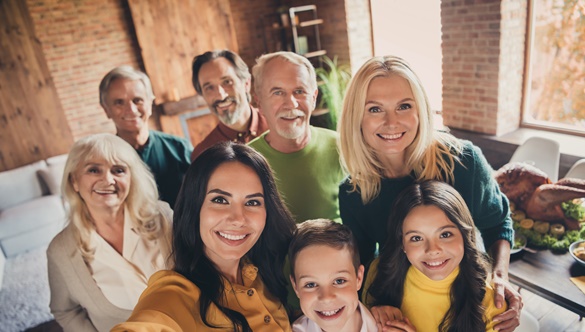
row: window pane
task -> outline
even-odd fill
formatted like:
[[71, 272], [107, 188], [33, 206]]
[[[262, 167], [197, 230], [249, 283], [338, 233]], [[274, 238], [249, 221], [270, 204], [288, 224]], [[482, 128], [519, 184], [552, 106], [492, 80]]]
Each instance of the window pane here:
[[523, 119], [525, 123], [553, 127], [585, 133], [585, 0], [532, 0], [532, 12], [530, 28], [532, 35], [528, 58], [530, 62], [527, 89], [525, 96], [525, 113]]

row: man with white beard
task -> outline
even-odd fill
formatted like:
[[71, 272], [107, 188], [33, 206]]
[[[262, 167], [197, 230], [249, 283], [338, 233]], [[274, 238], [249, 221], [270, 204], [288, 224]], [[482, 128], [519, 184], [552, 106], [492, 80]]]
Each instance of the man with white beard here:
[[324, 218], [340, 221], [338, 202], [338, 187], [344, 176], [340, 163], [336, 145], [337, 133], [331, 130], [310, 126], [310, 117], [316, 105], [318, 91], [314, 66], [304, 57], [290, 52], [277, 52], [261, 56], [253, 68], [255, 98], [260, 111], [266, 119], [270, 130], [248, 144], [262, 154], [268, 161], [274, 173], [279, 191], [283, 199], [299, 223], [309, 219]]
[[251, 75], [245, 62], [236, 54], [228, 50], [216, 50], [206, 52], [194, 58], [192, 68], [192, 81], [197, 93], [203, 97], [208, 105], [211, 112], [217, 116], [220, 122], [194, 149], [191, 155], [191, 160], [195, 159], [206, 149], [219, 142], [229, 140], [235, 142], [246, 143], [259, 136], [268, 129], [265, 119], [258, 111], [250, 106]]

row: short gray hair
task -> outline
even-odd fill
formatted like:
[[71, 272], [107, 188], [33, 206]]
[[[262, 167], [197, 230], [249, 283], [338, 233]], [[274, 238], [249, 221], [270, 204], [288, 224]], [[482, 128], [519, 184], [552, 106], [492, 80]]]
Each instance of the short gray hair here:
[[260, 88], [262, 84], [262, 78], [264, 74], [265, 65], [269, 62], [276, 58], [280, 58], [291, 63], [295, 64], [299, 66], [304, 66], [307, 70], [309, 74], [310, 79], [309, 86], [313, 91], [317, 89], [317, 83], [315, 69], [309, 60], [303, 56], [297, 54], [292, 52], [281, 51], [263, 55], [256, 59], [256, 63], [252, 69], [253, 80], [254, 90], [256, 94], [260, 91]]
[[153, 91], [151, 82], [149, 78], [146, 74], [141, 71], [137, 70], [132, 67], [127, 65], [123, 65], [115, 68], [108, 72], [101, 81], [99, 87], [99, 91], [100, 105], [106, 109], [106, 98], [110, 87], [113, 82], [118, 79], [138, 80], [142, 82], [145, 88], [147, 95], [153, 99], [155, 98]]

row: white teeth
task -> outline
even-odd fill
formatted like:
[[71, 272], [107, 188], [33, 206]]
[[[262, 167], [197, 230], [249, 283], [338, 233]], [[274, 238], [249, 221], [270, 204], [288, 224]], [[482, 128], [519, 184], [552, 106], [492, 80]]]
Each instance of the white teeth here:
[[438, 266], [442, 265], [445, 261], [441, 261], [439, 262], [424, 262], [428, 265], [431, 266], [435, 267], [433, 266]]
[[232, 102], [233, 101], [230, 100], [220, 103], [217, 104], [218, 107], [224, 107], [228, 106], [232, 104]]
[[227, 239], [234, 241], [240, 240], [245, 238], [247, 236], [245, 235], [233, 235], [220, 232], [218, 232], [219, 235]]
[[117, 191], [113, 190], [94, 190], [96, 193], [101, 194], [113, 194]]
[[329, 311], [320, 311], [321, 314], [325, 316], [331, 316], [335, 314], [341, 310], [341, 308], [338, 309]]
[[395, 139], [399, 138], [403, 136], [403, 133], [398, 133], [400, 134], [389, 135], [379, 134], [379, 136], [385, 139]]

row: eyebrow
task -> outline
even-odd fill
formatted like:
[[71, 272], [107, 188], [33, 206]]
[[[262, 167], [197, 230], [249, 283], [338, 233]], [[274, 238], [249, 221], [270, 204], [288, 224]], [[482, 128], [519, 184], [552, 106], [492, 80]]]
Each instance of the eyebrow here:
[[[449, 228], [458, 228], [454, 225], [447, 225], [445, 226], [441, 227], [437, 230], [439, 231], [442, 231]], [[416, 230], [412, 230], [407, 232], [403, 235], [405, 236], [412, 233], [420, 233], [420, 232]]]
[[[405, 98], [396, 103], [396, 104], [400, 104], [409, 101], [415, 102], [416, 101], [412, 98]], [[382, 105], [382, 103], [372, 100], [367, 100], [365, 104], [371, 104]]]
[[[341, 271], [336, 271], [335, 274], [350, 274], [352, 273], [348, 270], [339, 270]], [[302, 275], [298, 277], [298, 280], [300, 280], [304, 278], [314, 278], [314, 276], [310, 275]]]
[[[220, 189], [210, 189], [207, 194], [216, 193], [230, 197], [234, 196], [231, 193], [224, 191]], [[255, 193], [251, 194], [245, 196], [245, 198], [253, 198], [258, 197], [263, 198], [264, 196], [263, 194], [258, 192], [259, 193]]]
[[[220, 77], [220, 81], [223, 80], [228, 79], [232, 79], [232, 77], [225, 75], [227, 76], [224, 76]], [[212, 83], [208, 81], [204, 82], [203, 81], [202, 87], [209, 85], [213, 84]]]

